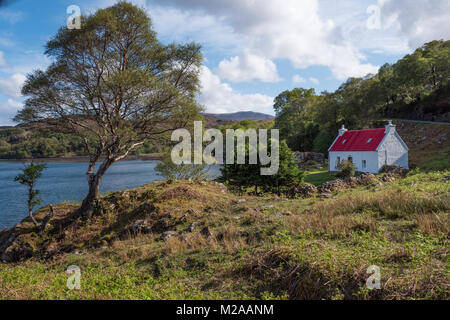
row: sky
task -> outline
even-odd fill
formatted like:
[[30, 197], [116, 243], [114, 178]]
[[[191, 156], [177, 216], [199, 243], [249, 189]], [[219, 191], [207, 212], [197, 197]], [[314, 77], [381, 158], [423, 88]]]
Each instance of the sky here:
[[[318, 92], [336, 90], [348, 77], [360, 77], [376, 72], [384, 63], [392, 63], [429, 41], [439, 39], [450, 40], [450, 1], [446, 0], [210, 0], [133, 0], [132, 2], [146, 10], [152, 19], [154, 29], [162, 43], [195, 41], [200, 44], [205, 58], [200, 74], [202, 88], [197, 100], [211, 113], [227, 113], [241, 111], [253, 111], [273, 114], [273, 98], [283, 91], [298, 87], [313, 88]], [[20, 91], [27, 74], [37, 69], [45, 69], [51, 61], [44, 55], [44, 45], [66, 21], [72, 12], [67, 12], [68, 6], [77, 5], [84, 15], [114, 4], [116, 0], [0, 0], [0, 125], [13, 125], [12, 118], [23, 105], [25, 98], [21, 96]]]

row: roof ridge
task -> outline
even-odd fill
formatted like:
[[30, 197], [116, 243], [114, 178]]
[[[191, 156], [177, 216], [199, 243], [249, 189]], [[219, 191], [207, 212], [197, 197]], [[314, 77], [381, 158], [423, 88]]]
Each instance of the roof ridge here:
[[369, 129], [365, 129], [351, 130], [345, 131], [348, 132], [354, 132], [361, 131], [376, 130], [386, 130], [383, 128], [373, 128]]

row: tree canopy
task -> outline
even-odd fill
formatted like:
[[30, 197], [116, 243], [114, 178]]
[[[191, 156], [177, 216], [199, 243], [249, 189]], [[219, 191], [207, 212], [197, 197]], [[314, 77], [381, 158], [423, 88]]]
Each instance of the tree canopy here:
[[[28, 76], [22, 91], [27, 98], [24, 109], [19, 112], [15, 119], [19, 121], [30, 121], [43, 120], [57, 126], [60, 130], [75, 133], [84, 139], [86, 149], [91, 158], [87, 173], [90, 190], [79, 212], [85, 213], [90, 210], [97, 196], [101, 179], [107, 169], [115, 162], [124, 158], [136, 148], [144, 144], [147, 139], [159, 139], [165, 134], [175, 129], [185, 127], [194, 119], [198, 117], [201, 109], [195, 100], [195, 96], [199, 89], [199, 73], [202, 60], [200, 46], [194, 43], [164, 45], [158, 41], [150, 19], [145, 11], [127, 2], [122, 1], [110, 7], [98, 10], [94, 14], [81, 17], [81, 29], [70, 30], [63, 26], [47, 44], [45, 53], [54, 61], [45, 71], [37, 70]], [[94, 167], [103, 155], [105, 159], [95, 173]], [[88, 143], [87, 138], [95, 138], [95, 147]]]
[[[377, 74], [359, 78], [351, 78], [344, 82], [334, 93], [324, 92], [316, 94], [313, 89], [298, 88], [280, 93], [275, 99], [274, 108], [276, 114], [275, 127], [280, 129], [280, 136], [285, 139], [292, 150], [326, 152], [331, 143], [336, 136], [339, 126], [345, 123], [346, 127], [355, 129], [373, 126], [380, 119], [387, 117], [393, 117], [415, 119], [421, 119], [425, 113], [438, 116], [443, 113], [449, 112], [448, 98], [450, 93], [450, 41], [439, 40], [430, 42], [419, 48], [413, 53], [404, 57], [394, 64], [386, 64], [382, 66]], [[435, 103], [442, 101], [447, 103]]]

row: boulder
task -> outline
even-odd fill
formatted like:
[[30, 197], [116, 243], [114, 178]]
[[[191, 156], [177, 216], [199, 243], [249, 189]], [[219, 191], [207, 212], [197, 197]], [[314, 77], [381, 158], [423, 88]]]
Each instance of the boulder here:
[[292, 198], [294, 198], [297, 196], [299, 196], [303, 198], [307, 198], [312, 196], [313, 194], [317, 192], [317, 187], [311, 184], [305, 183], [306, 184], [292, 186], [288, 192], [288, 196]]
[[137, 220], [131, 225], [130, 230], [134, 235], [141, 234], [147, 234], [152, 232], [152, 227], [147, 221], [143, 220]]
[[161, 239], [165, 241], [169, 240], [169, 239], [177, 234], [175, 231], [165, 231], [167, 232], [163, 232], [161, 236]]
[[194, 231], [196, 224], [195, 222], [194, 222], [190, 224], [186, 231], [191, 233], [192, 232]]
[[358, 177], [358, 184], [367, 186], [370, 185], [375, 185], [378, 181], [378, 180], [374, 174], [369, 173], [365, 173]]
[[397, 166], [385, 165], [381, 168], [380, 173], [386, 173], [394, 175], [398, 175], [405, 176], [408, 172], [408, 170], [400, 166]]

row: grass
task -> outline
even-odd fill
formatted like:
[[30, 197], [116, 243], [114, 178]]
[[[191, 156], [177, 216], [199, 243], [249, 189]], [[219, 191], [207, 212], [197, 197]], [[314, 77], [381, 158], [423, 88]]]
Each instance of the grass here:
[[305, 176], [304, 181], [307, 183], [314, 184], [312, 185], [318, 186], [328, 181], [332, 180], [336, 178], [334, 174], [330, 172], [329, 172], [327, 168], [323, 168], [325, 169], [317, 170], [309, 170], [305, 172]]
[[[29, 233], [31, 225], [26, 219], [19, 227], [21, 239], [33, 248], [35, 257], [29, 260], [12, 264], [0, 263], [0, 299], [450, 299], [449, 270], [450, 183], [444, 179], [450, 172], [424, 172], [416, 170], [403, 179], [377, 187], [369, 186], [342, 190], [329, 199], [310, 198], [288, 200], [270, 196], [260, 197], [234, 195], [215, 182], [157, 182], [131, 190], [109, 194], [102, 199], [103, 211], [89, 221], [66, 222], [65, 218], [72, 208], [68, 203], [56, 207], [56, 216], [42, 236]], [[81, 290], [68, 290], [65, 284], [69, 275], [64, 272], [70, 264], [81, 267]], [[365, 283], [369, 275], [365, 272], [371, 264], [381, 268], [382, 290], [368, 290]], [[145, 221], [153, 232], [134, 234], [130, 229], [136, 221]], [[168, 230], [175, 232], [173, 236], [164, 240], [161, 235]], [[49, 208], [43, 208], [36, 216], [41, 220]], [[46, 260], [38, 257], [41, 252], [51, 253]], [[192, 223], [196, 224], [192, 233], [187, 230]]]

